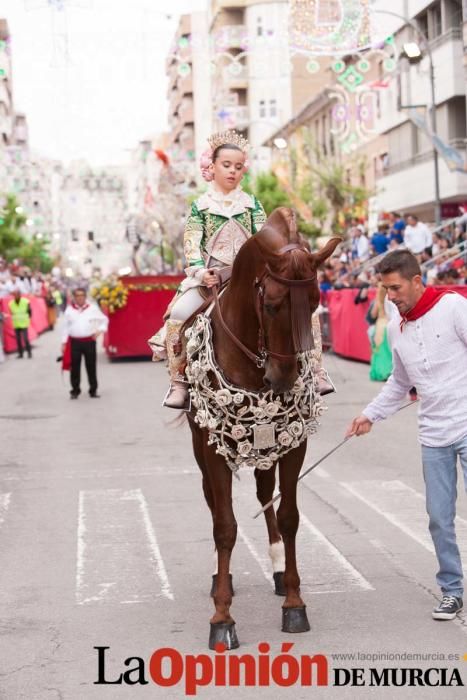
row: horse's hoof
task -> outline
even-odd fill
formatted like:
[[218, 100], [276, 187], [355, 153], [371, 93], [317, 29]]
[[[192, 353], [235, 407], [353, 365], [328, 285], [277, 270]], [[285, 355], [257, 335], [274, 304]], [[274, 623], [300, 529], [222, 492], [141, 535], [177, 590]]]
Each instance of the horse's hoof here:
[[239, 647], [239, 643], [236, 632], [235, 623], [210, 623], [209, 649], [214, 650], [217, 644], [223, 644], [228, 651]]
[[279, 596], [286, 596], [286, 590], [284, 582], [284, 572], [274, 572], [273, 577], [275, 589], [275, 594]]
[[289, 633], [298, 633], [310, 631], [310, 624], [309, 624], [306, 612], [306, 606], [298, 607], [282, 608], [282, 631]]
[[[214, 597], [215, 594], [217, 590], [217, 574], [213, 574], [212, 577], [212, 584], [210, 593], [210, 597]], [[232, 574], [229, 574], [230, 593], [232, 597], [236, 594], [234, 592], [233, 585]]]

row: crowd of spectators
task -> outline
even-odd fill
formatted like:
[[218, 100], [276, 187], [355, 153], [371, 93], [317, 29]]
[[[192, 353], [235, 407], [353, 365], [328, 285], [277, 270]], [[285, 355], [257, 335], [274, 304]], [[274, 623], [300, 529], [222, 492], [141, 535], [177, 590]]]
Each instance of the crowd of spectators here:
[[416, 255], [422, 267], [424, 282], [428, 285], [467, 285], [467, 213], [432, 233], [429, 227], [412, 214], [403, 217], [396, 213], [392, 213], [378, 223], [377, 230], [369, 233], [367, 225], [353, 221], [348, 229], [346, 241], [340, 253], [336, 253], [319, 273], [320, 291], [325, 292], [331, 289], [360, 288], [377, 285], [375, 267], [381, 256], [389, 251], [399, 248], [407, 248]]
[[65, 283], [58, 268], [50, 274], [46, 274], [36, 271], [32, 271], [29, 267], [14, 263], [9, 264], [2, 258], [0, 258], [0, 299], [13, 295], [15, 291], [19, 291], [23, 295], [32, 295], [42, 297], [47, 301], [55, 300], [55, 305], [64, 308], [67, 295]]
[[15, 263], [8, 263], [0, 256], [0, 363], [4, 358], [2, 345], [5, 317], [8, 313], [8, 300], [18, 292], [25, 297], [37, 296], [43, 298], [47, 308], [47, 321], [50, 331], [54, 328], [58, 314], [65, 310], [68, 295], [66, 283], [57, 267], [51, 274], [46, 274], [36, 271], [32, 271], [29, 267]]

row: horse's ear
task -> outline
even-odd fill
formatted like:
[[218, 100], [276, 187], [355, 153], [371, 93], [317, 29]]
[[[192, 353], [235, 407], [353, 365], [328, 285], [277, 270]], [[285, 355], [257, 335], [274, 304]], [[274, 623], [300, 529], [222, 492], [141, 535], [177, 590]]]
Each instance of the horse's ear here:
[[343, 242], [344, 239], [339, 237], [334, 237], [328, 241], [324, 247], [317, 252], [312, 254], [317, 266], [320, 266], [325, 260], [331, 256], [339, 244]]

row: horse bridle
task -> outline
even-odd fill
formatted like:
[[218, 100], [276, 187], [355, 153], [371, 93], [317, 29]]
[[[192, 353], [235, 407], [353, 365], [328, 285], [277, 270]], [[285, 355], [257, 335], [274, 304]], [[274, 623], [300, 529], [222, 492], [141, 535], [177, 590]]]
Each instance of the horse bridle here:
[[[296, 289], [306, 291], [315, 281], [315, 277], [298, 280], [287, 279], [272, 271], [267, 262], [260, 278], [256, 277], [253, 284], [256, 289], [255, 308], [259, 326], [258, 337], [258, 350], [257, 355], [243, 344], [231, 330], [226, 323], [222, 315], [216, 285], [212, 288], [215, 305], [220, 323], [223, 329], [236, 346], [259, 368], [264, 368], [268, 357], [281, 361], [288, 361], [296, 358], [297, 354], [302, 351], [293, 331], [293, 344], [295, 352], [291, 354], [283, 354], [272, 351], [266, 347], [263, 318], [264, 308], [264, 282], [268, 277], [285, 286], [291, 291]], [[301, 243], [290, 243], [276, 251], [279, 256], [295, 250], [301, 250], [309, 254], [311, 252]]]

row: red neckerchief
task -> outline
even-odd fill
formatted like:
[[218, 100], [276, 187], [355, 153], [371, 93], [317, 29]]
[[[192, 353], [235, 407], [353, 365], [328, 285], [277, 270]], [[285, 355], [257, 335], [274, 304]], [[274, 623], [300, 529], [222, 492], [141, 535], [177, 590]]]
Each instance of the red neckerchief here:
[[403, 327], [407, 322], [416, 320], [425, 314], [437, 304], [438, 302], [444, 295], [454, 293], [453, 291], [441, 290], [433, 286], [425, 287], [425, 290], [421, 297], [415, 305], [402, 319], [400, 323], [400, 330], [403, 331]]
[[85, 310], [90, 307], [90, 305], [89, 303], [85, 303], [83, 306], [79, 306], [73, 302], [72, 303], [72, 308], [81, 312]]

